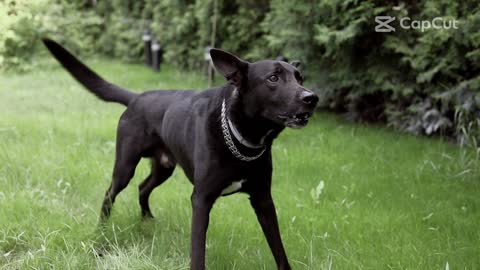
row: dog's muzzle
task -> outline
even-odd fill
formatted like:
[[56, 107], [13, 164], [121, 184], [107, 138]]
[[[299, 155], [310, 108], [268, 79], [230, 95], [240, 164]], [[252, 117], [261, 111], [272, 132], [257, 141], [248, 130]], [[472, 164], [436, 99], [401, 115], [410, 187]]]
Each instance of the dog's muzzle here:
[[285, 126], [291, 128], [301, 128], [305, 127], [308, 123], [308, 121], [312, 114], [311, 112], [304, 112], [298, 114], [288, 115], [282, 114], [284, 115], [278, 115], [277, 117], [283, 121]]
[[300, 128], [305, 127], [308, 123], [309, 118], [311, 117], [316, 106], [319, 100], [317, 95], [311, 91], [307, 90], [303, 90], [299, 95], [297, 104], [300, 104], [299, 108], [296, 113], [288, 113], [280, 114], [277, 116], [283, 123], [286, 127], [293, 128]]

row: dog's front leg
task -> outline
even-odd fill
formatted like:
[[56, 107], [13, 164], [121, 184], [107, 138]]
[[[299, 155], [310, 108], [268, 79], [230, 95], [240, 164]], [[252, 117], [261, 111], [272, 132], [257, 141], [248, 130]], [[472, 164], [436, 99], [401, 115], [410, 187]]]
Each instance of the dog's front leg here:
[[250, 198], [251, 204], [254, 209], [260, 224], [264, 233], [277, 265], [279, 270], [291, 270], [282, 242], [279, 229], [275, 208], [273, 200], [271, 196], [270, 191], [265, 191], [263, 192], [255, 192], [253, 195], [252, 193]]
[[191, 199], [193, 213], [192, 214], [191, 241], [191, 270], [205, 270], [205, 255], [206, 235], [208, 227], [209, 219], [209, 214], [214, 202], [216, 198], [215, 196], [210, 196], [201, 192], [199, 192], [194, 189]]

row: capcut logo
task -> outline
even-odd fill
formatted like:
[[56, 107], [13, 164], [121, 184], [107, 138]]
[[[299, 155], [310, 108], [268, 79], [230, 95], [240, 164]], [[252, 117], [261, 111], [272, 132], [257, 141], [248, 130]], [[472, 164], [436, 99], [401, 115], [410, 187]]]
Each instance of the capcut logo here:
[[395, 28], [388, 24], [390, 23], [394, 21], [395, 21], [395, 17], [389, 16], [376, 16], [375, 18], [375, 22], [378, 24], [375, 27], [375, 32], [395, 32]]
[[[454, 19], [452, 20], [448, 20], [442, 17], [436, 17], [431, 20], [413, 20], [409, 17], [404, 17], [399, 20], [399, 26], [403, 29], [418, 29], [422, 32], [428, 29], [448, 29], [446, 30], [454, 29], [458, 29], [459, 21]], [[396, 20], [396, 18], [392, 16], [376, 16], [374, 21], [378, 24], [375, 27], [375, 32], [387, 33], [390, 32], [395, 32], [396, 28], [389, 24]]]

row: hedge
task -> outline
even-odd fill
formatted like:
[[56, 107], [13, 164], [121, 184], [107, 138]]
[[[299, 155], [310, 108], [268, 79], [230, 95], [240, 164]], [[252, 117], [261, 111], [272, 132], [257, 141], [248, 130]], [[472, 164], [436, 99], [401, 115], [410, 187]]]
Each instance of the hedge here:
[[[0, 31], [7, 34], [0, 36], [0, 69], [13, 68], [28, 69], [30, 62], [26, 60], [39, 44], [36, 40], [41, 36], [48, 35], [66, 43], [68, 47], [83, 54], [99, 53], [127, 61], [141, 61], [142, 55], [141, 35], [148, 27], [160, 41], [165, 50], [165, 60], [181, 69], [198, 69], [203, 63], [203, 49], [214, 40], [214, 45], [233, 52], [249, 60], [272, 58], [281, 55], [302, 61], [308, 84], [322, 96], [321, 107], [341, 113], [351, 120], [381, 122], [401, 131], [432, 136], [440, 135], [452, 138], [461, 143], [476, 143], [480, 140], [480, 5], [478, 1], [423, 0], [402, 2], [397, 6], [397, 1], [315, 0], [288, 1], [284, 0], [188, 0], [146, 0], [78, 1], [56, 0], [18, 1], [0, 1], [0, 9], [7, 16], [0, 16]], [[403, 17], [412, 20], [432, 20], [437, 17], [447, 20], [459, 20], [459, 29], [402, 29], [398, 23]], [[385, 33], [375, 32], [375, 16], [395, 16], [395, 32]]]

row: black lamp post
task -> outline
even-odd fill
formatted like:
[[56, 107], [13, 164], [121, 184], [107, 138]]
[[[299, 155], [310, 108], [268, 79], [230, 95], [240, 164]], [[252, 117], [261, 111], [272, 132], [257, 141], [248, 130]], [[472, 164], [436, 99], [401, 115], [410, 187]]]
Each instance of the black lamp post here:
[[151, 66], [152, 64], [152, 60], [151, 41], [151, 35], [149, 30], [145, 30], [143, 35], [142, 38], [144, 43], [145, 59], [145, 63], [147, 66]]
[[152, 61], [152, 66], [153, 68], [157, 73], [160, 69], [160, 65], [162, 61], [163, 51], [163, 50], [158, 40], [154, 40], [152, 44], [151, 43]]
[[215, 72], [214, 68], [210, 54], [210, 50], [213, 48], [210, 46], [206, 46], [204, 50], [204, 58], [206, 69], [206, 78], [207, 76], [208, 86], [210, 87], [213, 81], [214, 77], [214, 72]]

